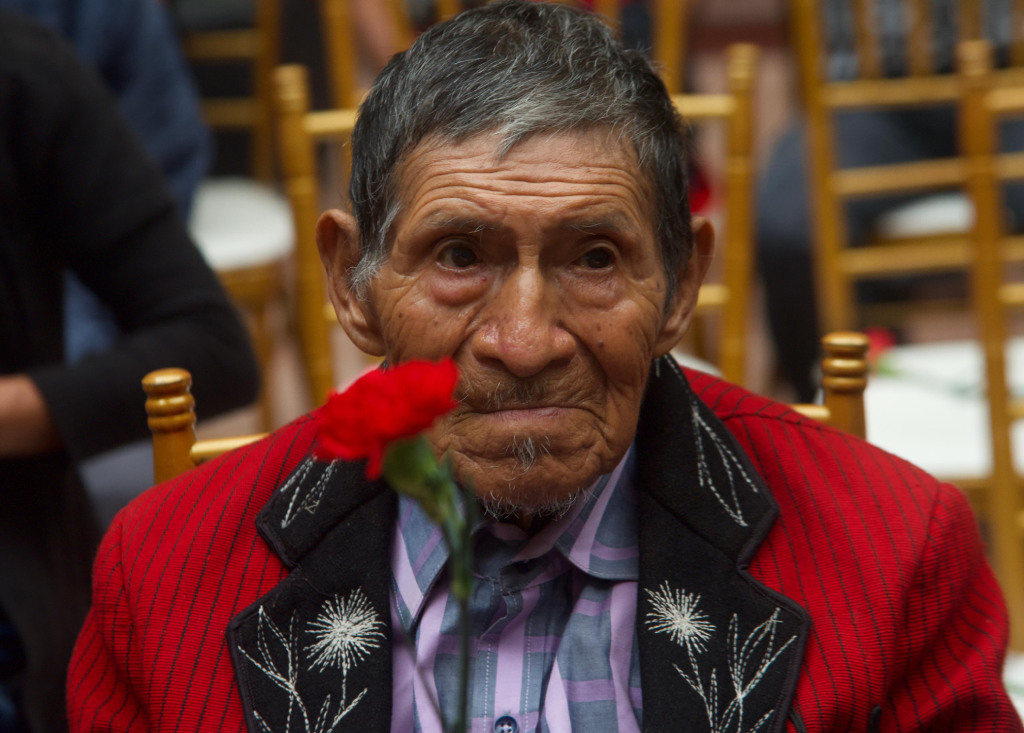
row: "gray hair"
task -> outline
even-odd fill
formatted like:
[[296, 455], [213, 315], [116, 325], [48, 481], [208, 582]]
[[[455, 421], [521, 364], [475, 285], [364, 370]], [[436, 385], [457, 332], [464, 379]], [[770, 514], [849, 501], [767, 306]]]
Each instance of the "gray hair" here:
[[406, 51], [395, 56], [381, 73], [362, 105], [352, 138], [353, 158], [350, 197], [362, 239], [362, 258], [352, 274], [352, 284], [360, 293], [389, 255], [389, 231], [399, 211], [397, 175], [406, 156], [429, 137], [457, 144], [481, 133], [497, 132], [503, 141], [496, 154], [503, 156], [518, 143], [537, 133], [566, 133], [606, 127], [631, 146], [653, 198], [654, 229], [659, 240], [667, 279], [666, 308], [674, 295], [675, 274], [691, 253], [691, 237], [686, 174], [687, 132], [660, 79], [643, 54], [623, 48], [600, 18], [563, 5], [510, 0], [467, 11], [428, 30]]

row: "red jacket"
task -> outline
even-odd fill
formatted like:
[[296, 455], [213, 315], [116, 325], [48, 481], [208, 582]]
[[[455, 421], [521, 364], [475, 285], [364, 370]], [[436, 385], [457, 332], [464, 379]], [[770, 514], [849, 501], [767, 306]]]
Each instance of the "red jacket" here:
[[[645, 729], [700, 731], [1022, 731], [1001, 682], [1007, 620], [998, 589], [983, 556], [976, 523], [962, 494], [885, 452], [705, 374], [687, 372], [690, 387], [668, 359], [651, 376], [636, 437], [640, 515], [641, 578], [637, 612]], [[69, 669], [71, 731], [314, 731], [389, 731], [392, 669], [387, 639], [359, 665], [332, 670], [303, 667], [303, 630], [326, 599], [359, 596], [388, 628], [389, 541], [397, 502], [385, 486], [366, 482], [360, 465], [305, 462], [315, 432], [308, 416], [251, 445], [148, 492], [119, 515], [104, 541], [95, 566], [93, 606]], [[723, 633], [695, 656], [677, 639], [652, 629], [650, 594], [661, 587], [701, 594], [702, 609]], [[715, 669], [718, 683], [698, 693], [691, 681], [709, 682]]]

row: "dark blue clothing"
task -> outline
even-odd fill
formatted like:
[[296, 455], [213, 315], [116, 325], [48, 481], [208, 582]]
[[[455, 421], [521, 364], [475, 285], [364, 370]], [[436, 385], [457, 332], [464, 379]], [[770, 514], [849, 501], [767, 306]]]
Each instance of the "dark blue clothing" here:
[[146, 151], [161, 169], [182, 214], [186, 218], [196, 188], [208, 169], [211, 156], [211, 143], [208, 131], [203, 121], [196, 88], [182, 55], [169, 12], [161, 0], [0, 0], [0, 6], [23, 12], [67, 38], [73, 45], [80, 59], [96, 71], [117, 99], [120, 111]]
[[[120, 111], [146, 151], [161, 170], [183, 218], [187, 219], [195, 191], [211, 164], [211, 143], [209, 133], [202, 119], [197, 90], [182, 55], [169, 12], [160, 0], [0, 0], [0, 6], [27, 14], [70, 40], [80, 59], [96, 71], [117, 99]], [[91, 352], [110, 346], [116, 339], [119, 331], [109, 310], [69, 272], [66, 281], [65, 333], [68, 360], [72, 362]]]

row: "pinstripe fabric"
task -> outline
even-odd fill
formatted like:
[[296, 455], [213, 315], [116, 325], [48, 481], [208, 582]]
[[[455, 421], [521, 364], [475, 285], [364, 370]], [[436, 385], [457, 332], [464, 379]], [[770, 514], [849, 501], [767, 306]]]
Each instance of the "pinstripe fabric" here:
[[[784, 407], [707, 376], [687, 372], [693, 390], [712, 409], [779, 505], [779, 514], [750, 558], [740, 557], [738, 570], [806, 608], [811, 621], [786, 731], [951, 731], [1001, 733], [1022, 731], [1000, 684], [1007, 623], [998, 589], [984, 561], [977, 529], [963, 496], [903, 462], [856, 439], [800, 417]], [[69, 710], [72, 731], [244, 731], [243, 709], [225, 632], [233, 618], [286, 582], [301, 582], [302, 564], [290, 571], [256, 530], [256, 515], [309, 450], [314, 430], [306, 417], [253, 446], [237, 451], [146, 493], [118, 516], [102, 545], [94, 570], [94, 604], [76, 647], [69, 678]], [[649, 567], [686, 569], [701, 559], [680, 554], [661, 499], [642, 498], [653, 488], [669, 498], [668, 475], [691, 470], [682, 464], [673, 472], [672, 407], [679, 398], [675, 375], [664, 366], [648, 387], [647, 403], [661, 406], [657, 424], [642, 416], [640, 431], [669, 445], [666, 456], [645, 456], [638, 441], [638, 468], [657, 460], [657, 474], [641, 482], [640, 583]], [[672, 711], [690, 692], [669, 663], [641, 652], [641, 663], [655, 665], [643, 677], [644, 719], [648, 730], [707, 729], [699, 719], [679, 720]], [[686, 529], [709, 560], [718, 557], [719, 527], [696, 525]], [[351, 523], [351, 544], [360, 546], [360, 533], [387, 532], [398, 516], [376, 523]], [[379, 724], [339, 725], [335, 731], [389, 730], [388, 714], [374, 707]], [[661, 637], [640, 626], [649, 613], [642, 604], [637, 623], [641, 644], [654, 650]], [[638, 594], [643, 598], [659, 586], [653, 578]], [[704, 603], [714, 601], [715, 589], [700, 589]]]
[[[484, 524], [475, 531], [475, 587], [469, 610], [474, 632], [470, 689], [471, 731], [490, 733], [499, 717], [512, 716], [523, 730], [560, 731], [576, 726], [611, 731], [638, 731], [640, 704], [639, 660], [634, 639], [638, 550], [635, 495], [631, 450], [612, 473], [601, 478], [564, 518], [545, 527], [532, 539], [512, 524]], [[442, 570], [449, 554], [439, 531], [413, 501], [402, 498], [392, 554], [393, 582], [394, 671], [392, 732], [441, 729], [437, 711], [455, 709], [458, 694], [457, 651], [459, 647], [457, 605]]]
[[882, 707], [880, 730], [1019, 731], [1022, 726], [1013, 711], [995, 708], [1002, 694], [1001, 673], [1007, 620], [999, 591], [984, 560], [976, 524], [963, 495], [952, 486], [937, 483], [899, 458], [878, 450], [865, 450], [861, 440], [796, 418], [784, 408], [721, 382], [711, 382], [697, 393], [719, 414], [771, 489], [781, 508], [780, 518], [751, 565], [752, 574], [805, 607], [814, 619], [803, 665], [817, 674], [802, 674], [797, 691], [798, 711], [808, 731], [864, 730], [868, 722], [854, 712]]

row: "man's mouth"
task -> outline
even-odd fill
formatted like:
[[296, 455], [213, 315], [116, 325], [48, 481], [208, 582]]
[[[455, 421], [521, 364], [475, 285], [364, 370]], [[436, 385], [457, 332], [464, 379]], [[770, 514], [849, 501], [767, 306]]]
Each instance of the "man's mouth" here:
[[511, 380], [495, 383], [489, 386], [476, 384], [461, 394], [457, 392], [456, 397], [469, 411], [484, 414], [511, 411], [531, 411], [565, 407], [565, 401], [556, 397], [556, 391], [548, 381], [534, 381]]
[[529, 406], [507, 406], [497, 409], [481, 411], [478, 414], [505, 420], [542, 420], [562, 417], [573, 408], [557, 405], [533, 405]]

